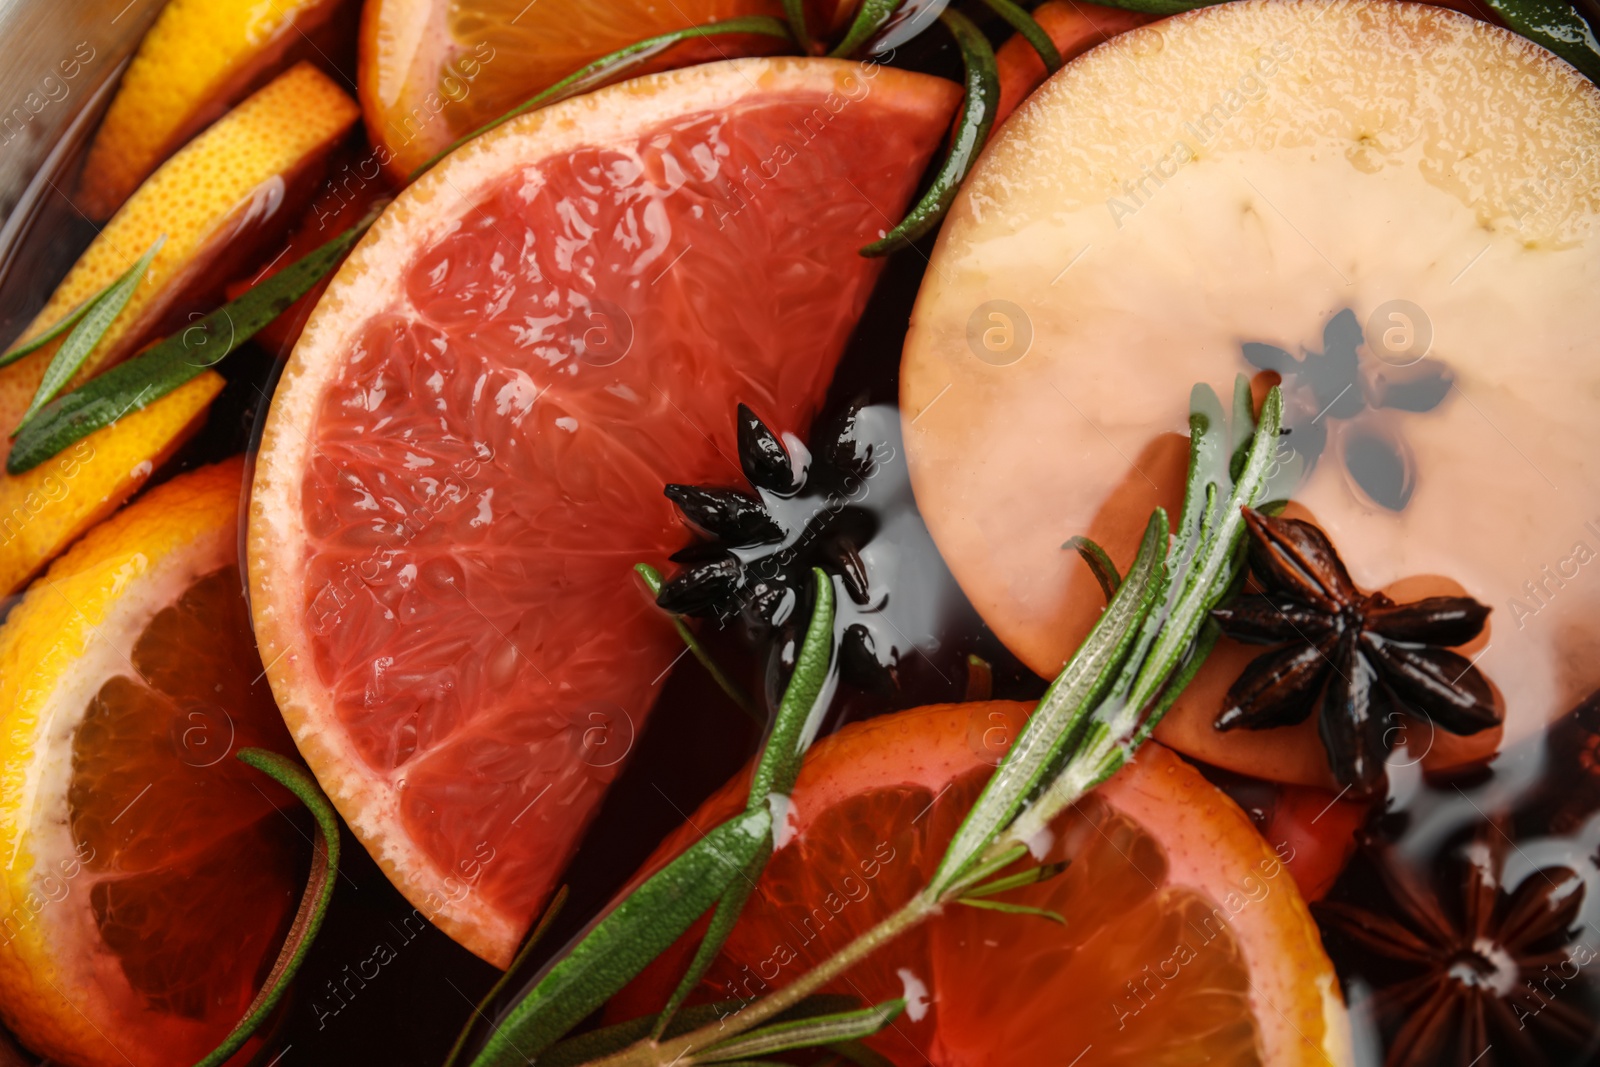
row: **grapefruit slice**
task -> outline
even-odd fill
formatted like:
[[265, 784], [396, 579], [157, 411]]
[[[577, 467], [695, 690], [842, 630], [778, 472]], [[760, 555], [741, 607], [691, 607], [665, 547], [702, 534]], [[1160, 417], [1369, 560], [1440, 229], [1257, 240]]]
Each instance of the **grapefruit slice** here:
[[[1293, 878], [1240, 809], [1171, 752], [1153, 743], [1134, 762], [1057, 822], [1045, 862], [1071, 861], [1063, 875], [995, 899], [1057, 911], [1067, 923], [956, 906], [870, 956], [827, 990], [875, 1002], [905, 996], [908, 1011], [869, 1043], [896, 1064], [971, 1067], [999, 1062], [1093, 1067], [1127, 1064], [1343, 1064], [1349, 1061], [1347, 1026], [1334, 972]], [[926, 707], [848, 726], [812, 749], [791, 795], [795, 835], [775, 853], [735, 930], [698, 991], [705, 1001], [747, 1000], [785, 984], [885, 917], [924, 885], [995, 763], [984, 738], [1015, 735], [1030, 706], [997, 702]], [[688, 936], [615, 997], [607, 1013], [620, 1020], [654, 1012], [665, 1002], [695, 945]], [[706, 803], [650, 862], [657, 865], [695, 840], [696, 830], [742, 808], [743, 782], [736, 781]]]
[[[279, 76], [186, 146], [145, 182], [85, 251], [20, 338], [24, 342], [43, 333], [125, 271], [164, 234], [166, 239], [141, 283], [71, 385], [124, 358], [152, 336], [185, 324], [180, 312], [199, 293], [210, 299], [236, 263], [253, 248], [275, 215], [314, 189], [322, 159], [359, 117], [354, 102], [318, 70], [302, 64]], [[210, 372], [129, 417], [133, 425], [111, 427], [47, 464], [18, 477], [0, 472], [0, 596], [15, 591], [86, 528], [127, 499], [199, 422], [222, 380]], [[28, 406], [59, 343], [58, 339], [0, 370], [0, 431], [9, 435]]]
[[[1507, 742], [1530, 735], [1600, 685], [1600, 585], [1582, 577], [1600, 545], [1593, 504], [1600, 498], [1600, 422], [1594, 418], [1600, 339], [1600, 160], [1579, 148], [1600, 139], [1600, 93], [1566, 64], [1509, 32], [1437, 7], [1355, 0], [1253, 0], [1194, 12], [1127, 33], [1065, 67], [1018, 110], [989, 148], [950, 213], [917, 303], [902, 359], [902, 405], [913, 488], [936, 543], [984, 619], [1033, 670], [1050, 677], [1085, 634], [1104, 601], [1094, 577], [1062, 543], [1077, 533], [1098, 539], [1125, 565], [1153, 504], [1176, 505], [1183, 477], [1188, 385], [1200, 380], [1220, 389], [1275, 362], [1290, 403], [1286, 446], [1318, 457], [1294, 495], [1297, 509], [1327, 530], [1363, 590], [1391, 589], [1404, 580], [1467, 593], [1494, 608], [1484, 642], [1467, 651], [1504, 696]], [[1250, 653], [1224, 642], [1157, 736], [1213, 765], [1302, 784], [1333, 785], [1314, 723], [1256, 733], [1214, 731], [1222, 696]], [[1415, 758], [1461, 762], [1484, 753], [1403, 717], [1393, 725]]]
[[522, 117], [469, 144], [400, 195], [341, 268], [300, 337], [270, 410], [254, 483], [249, 565], [257, 630], [278, 702], [314, 772], [364, 844], [411, 902], [469, 949], [502, 966], [549, 891], [678, 653], [677, 637], [630, 571], [636, 562], [659, 562], [690, 539], [662, 491], [667, 482], [737, 481], [735, 403], [744, 401], [781, 432], [804, 428], [820, 401], [878, 270], [855, 251], [902, 211], [958, 100], [958, 88], [937, 79], [830, 60], [736, 60], [638, 79]]
[[174, 0], [166, 5], [143, 39], [90, 146], [79, 185], [78, 208], [96, 221], [109, 217], [156, 167], [194, 135], [284, 66], [292, 54], [312, 51], [305, 44], [338, 7], [338, 0]]
[[[748, 14], [783, 15], [780, 0], [607, 0], [543, 0], [535, 5], [522, 0], [372, 0], [364, 6], [360, 39], [359, 85], [366, 125], [381, 163], [399, 180], [443, 149], [593, 61], [637, 41], [671, 31]], [[659, 69], [772, 49], [772, 39], [724, 37], [676, 46], [659, 58]]]
[[0, 630], [0, 836], [6, 856], [0, 889], [0, 1015], [25, 1044], [56, 1061], [81, 1067], [180, 1067], [203, 1058], [241, 1017], [275, 954], [296, 906], [304, 841], [283, 811], [295, 802], [268, 779], [232, 758], [238, 747], [259, 746], [293, 752], [255, 654], [238, 563], [241, 463], [232, 461], [175, 478], [92, 531], [34, 584]]

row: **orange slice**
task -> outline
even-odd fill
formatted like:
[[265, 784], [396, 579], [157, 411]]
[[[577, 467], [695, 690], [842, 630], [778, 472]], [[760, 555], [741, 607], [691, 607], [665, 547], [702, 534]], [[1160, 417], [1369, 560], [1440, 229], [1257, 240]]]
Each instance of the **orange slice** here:
[[[1056, 822], [1043, 861], [1071, 863], [1054, 879], [994, 899], [1053, 910], [1067, 922], [948, 905], [945, 912], [871, 955], [827, 989], [871, 1003], [904, 996], [908, 1011], [869, 1043], [897, 1065], [1073, 1064], [1079, 1067], [1208, 1063], [1284, 1067], [1349, 1063], [1348, 1026], [1333, 969], [1292, 876], [1238, 807], [1170, 751], [1151, 743], [1130, 766]], [[746, 1000], [785, 984], [884, 918], [928, 881], [957, 825], [993, 768], [995, 738], [1012, 738], [1030, 708], [1019, 703], [930, 706], [849, 726], [812, 749], [791, 795], [792, 838], [775, 852], [734, 932], [696, 994], [703, 1001]], [[620, 1020], [660, 1009], [695, 944], [688, 936], [615, 998], [607, 1013]], [[657, 865], [744, 804], [745, 783], [737, 780], [707, 802], [650, 862]]]
[[291, 54], [310, 51], [306, 43], [338, 7], [338, 0], [173, 0], [165, 6], [137, 49], [87, 154], [76, 204], [95, 220], [108, 218], [155, 168], [194, 135], [283, 66]]
[[[606, 0], [538, 0], [372, 0], [364, 7], [360, 40], [360, 93], [368, 134], [379, 150], [378, 158], [395, 178], [402, 178], [444, 148], [594, 60], [640, 40], [674, 30], [748, 14], [782, 15], [780, 0]], [[772, 50], [773, 39], [720, 37], [677, 46], [658, 58], [655, 69]]]
[[[316, 68], [300, 64], [257, 92], [163, 165], [122, 208], [79, 259], [22, 336], [24, 341], [45, 331], [127, 269], [160, 235], [167, 237], [142, 282], [71, 385], [124, 358], [152, 336], [184, 324], [175, 314], [197, 292], [219, 300], [220, 283], [255, 246], [275, 214], [304, 199], [315, 185], [324, 156], [358, 118], [354, 102]], [[41, 467], [18, 477], [0, 474], [0, 596], [15, 590], [97, 519], [128, 498], [196, 425], [221, 383], [215, 374], [207, 374]], [[60, 341], [55, 341], [0, 371], [0, 432], [9, 433], [25, 411]]]
[[37, 1052], [78, 1067], [180, 1067], [200, 1059], [239, 1021], [293, 916], [304, 838], [279, 808], [293, 806], [288, 794], [232, 756], [240, 746], [292, 751], [255, 654], [237, 558], [242, 463], [233, 461], [184, 475], [158, 488], [87, 535], [32, 587], [0, 630], [0, 843], [6, 859], [0, 881], [0, 1010], [9, 1029]]
[[[1600, 686], [1600, 584], [1585, 579], [1600, 542], [1592, 501], [1600, 498], [1600, 430], [1589, 401], [1599, 387], [1600, 308], [1586, 280], [1600, 274], [1600, 164], [1572, 147], [1600, 142], [1600, 92], [1568, 65], [1510, 32], [1438, 7], [1368, 0], [1250, 0], [1206, 8], [1127, 32], [1072, 62], [1030, 97], [999, 131], [951, 208], [912, 316], [899, 377], [908, 462], [918, 503], [941, 554], [985, 621], [1034, 671], [1052, 677], [1098, 616], [1105, 598], [1065, 540], [1087, 534], [1126, 566], [1153, 504], [1176, 509], [1184, 475], [1189, 386], [1203, 381], [1227, 396], [1237, 373], [1256, 374], [1245, 344], [1271, 345], [1292, 359], [1284, 449], [1318, 457], [1293, 498], [1328, 533], [1361, 589], [1385, 591], [1410, 580], [1468, 594], [1494, 608], [1482, 644], [1464, 649], [1505, 698], [1506, 744], [1531, 736]], [[1214, 730], [1223, 695], [1254, 650], [1223, 642], [1156, 736], [1207, 763], [1258, 776], [1335, 788], [1314, 722], [1258, 732]], [[1399, 713], [1383, 727], [1410, 749], [1396, 760], [1470, 761], [1498, 740], [1489, 732], [1459, 741]], [[1338, 407], [1311, 384], [1332, 324], [1353, 321], [1362, 331]]]
[[252, 501], [250, 568], [256, 624], [281, 708], [314, 772], [358, 836], [409, 900], [466, 947], [502, 966], [550, 890], [649, 709], [679, 640], [631, 571], [639, 561], [661, 564], [690, 537], [661, 491], [667, 482], [736, 481], [735, 404], [745, 401], [779, 431], [796, 432], [814, 415], [879, 268], [857, 252], [902, 212], [955, 107], [960, 90], [942, 79], [837, 61], [747, 59], [648, 76], [529, 114], [467, 145], [396, 198], [330, 284], [291, 357], [267, 419]]

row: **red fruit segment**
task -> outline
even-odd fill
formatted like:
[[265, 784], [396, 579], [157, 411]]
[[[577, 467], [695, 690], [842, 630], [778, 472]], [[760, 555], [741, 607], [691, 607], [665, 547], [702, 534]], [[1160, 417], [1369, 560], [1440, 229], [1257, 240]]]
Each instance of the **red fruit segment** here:
[[802, 431], [822, 396], [879, 268], [856, 253], [903, 211], [960, 95], [944, 80], [826, 60], [744, 60], [644, 78], [524, 117], [471, 144], [402, 195], [340, 272], [306, 330], [275, 401], [258, 470], [252, 554], [258, 625], [280, 703], [314, 769], [360, 836], [413, 901], [468, 947], [501, 964], [542, 902], [647, 714], [678, 641], [631, 572], [635, 562], [661, 563], [687, 536], [662, 490], [666, 482], [736, 482], [734, 405], [747, 402], [780, 431]]
[[[902, 1067], [985, 1067], [997, 1063], [1103, 1067], [1126, 1064], [1321, 1064], [1344, 1062], [1344, 1022], [1329, 961], [1291, 876], [1237, 807], [1167, 749], [1152, 743], [1125, 769], [1052, 825], [1053, 839], [1041, 845], [1046, 862], [1071, 861], [1058, 877], [994, 899], [1056, 911], [1067, 922], [954, 906], [874, 953], [826, 988], [871, 1003], [904, 996], [908, 1010], [868, 1043]], [[1027, 705], [975, 703], [922, 708], [848, 727], [813, 748], [792, 793], [793, 836], [777, 849], [731, 936], [696, 993], [700, 1001], [748, 1001], [789, 983], [886, 917], [928, 882], [950, 838], [992, 770], [983, 739], [992, 730], [1014, 737]], [[660, 1010], [703, 930], [684, 937], [615, 998], [607, 1011], [618, 1022]], [[737, 780], [707, 802], [652, 858], [652, 870], [743, 804], [745, 784]]]

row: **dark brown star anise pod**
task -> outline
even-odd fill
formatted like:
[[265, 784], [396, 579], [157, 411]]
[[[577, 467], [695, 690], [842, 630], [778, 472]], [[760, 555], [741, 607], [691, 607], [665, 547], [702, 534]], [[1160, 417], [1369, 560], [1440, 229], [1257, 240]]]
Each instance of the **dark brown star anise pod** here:
[[1586, 884], [1576, 870], [1561, 864], [1523, 871], [1517, 879], [1509, 878], [1504, 858], [1512, 845], [1503, 826], [1491, 821], [1440, 861], [1428, 885], [1396, 853], [1368, 849], [1385, 897], [1373, 909], [1327, 900], [1313, 905], [1314, 914], [1336, 938], [1342, 937], [1373, 960], [1363, 975], [1378, 985], [1370, 1001], [1385, 1032], [1385, 1067], [1528, 1067], [1555, 1062], [1578, 1062], [1569, 1055], [1593, 1050], [1600, 1035], [1594, 1012], [1598, 991], [1586, 969], [1597, 957], [1579, 938]]
[[1212, 613], [1225, 634], [1243, 642], [1283, 646], [1255, 658], [1229, 690], [1216, 729], [1266, 729], [1301, 722], [1318, 708], [1320, 733], [1334, 777], [1357, 793], [1372, 793], [1384, 779], [1385, 758], [1396, 736], [1399, 713], [1423, 717], [1453, 734], [1470, 735], [1499, 724], [1501, 716], [1486, 678], [1464, 657], [1447, 649], [1470, 641], [1481, 632], [1491, 608], [1468, 597], [1432, 597], [1401, 605], [1380, 593], [1365, 594], [1357, 588], [1324, 532], [1302, 520], [1276, 518], [1247, 509], [1250, 569], [1263, 592], [1238, 597]]

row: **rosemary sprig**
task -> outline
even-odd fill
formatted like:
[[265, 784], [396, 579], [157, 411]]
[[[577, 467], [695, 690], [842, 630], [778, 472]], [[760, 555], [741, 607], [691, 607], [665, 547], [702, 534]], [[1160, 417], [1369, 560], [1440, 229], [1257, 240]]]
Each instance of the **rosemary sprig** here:
[[908, 245], [937, 226], [944, 216], [987, 141], [1000, 99], [1000, 87], [994, 51], [984, 34], [965, 16], [956, 10], [947, 8], [938, 17], [954, 37], [962, 56], [966, 91], [961, 113], [957, 120], [953, 144], [928, 190], [904, 220], [877, 241], [861, 249], [861, 255], [872, 257], [885, 255]]
[[713, 921], [687, 976], [651, 1029], [656, 1038], [666, 1031], [680, 1005], [722, 947], [775, 845], [774, 831], [782, 832], [787, 812], [787, 797], [826, 708], [834, 671], [832, 660], [834, 597], [832, 578], [814, 569], [817, 593], [808, 631], [773, 726], [757, 760], [746, 809], [714, 829], [646, 881], [589, 929], [575, 947], [539, 978], [494, 1031], [473, 1063], [474, 1067], [511, 1067], [541, 1054], [636, 975], [714, 905]]
[[[121, 275], [69, 316], [77, 315], [80, 319], [47, 365], [33, 398], [12, 433], [12, 437], [28, 424], [41, 408], [58, 394], [99, 344], [138, 288], [165, 239], [163, 234]], [[33, 344], [42, 345], [43, 338]]]
[[47, 404], [16, 435], [5, 468], [12, 476], [34, 468], [84, 437], [111, 424], [131, 410], [141, 408], [196, 377], [219, 362], [268, 324], [329, 273], [376, 218], [384, 205], [380, 202], [357, 224], [192, 325]]
[[340, 833], [338, 817], [314, 780], [296, 763], [271, 751], [246, 747], [237, 753], [237, 758], [278, 781], [304, 803], [316, 821], [320, 833], [314, 844], [310, 875], [291, 929], [267, 978], [242, 1019], [220, 1045], [198, 1063], [195, 1067], [219, 1067], [234, 1055], [270, 1015], [281, 1000], [318, 935], [334, 892], [340, 855]]
[[890, 20], [906, 0], [863, 0], [845, 36], [829, 54], [833, 58], [844, 58], [854, 55], [858, 48], [877, 34]]
[[468, 142], [523, 114], [596, 89], [623, 79], [675, 45], [689, 40], [734, 34], [755, 34], [793, 41], [790, 25], [772, 16], [752, 15], [738, 17], [672, 31], [638, 41], [592, 62], [495, 119], [458, 139], [423, 163], [407, 177], [407, 184], [413, 182], [447, 156]]
[[[673, 614], [672, 618], [677, 632], [685, 645], [720, 688], [734, 703], [759, 723], [764, 722], [764, 717], [751, 698], [720, 666], [686, 623], [683, 616]], [[634, 566], [653, 598], [659, 597], [664, 581], [659, 571], [649, 564], [641, 563]]]
[[1236, 388], [1233, 427], [1221, 416], [1221, 403], [1207, 386], [1196, 386], [1191, 399], [1191, 453], [1184, 508], [1176, 530], [1169, 536], [1166, 516], [1159, 508], [1152, 516], [1137, 556], [1101, 619], [1048, 692], [954, 836], [930, 883], [904, 906], [794, 982], [717, 1023], [671, 1039], [643, 1041], [595, 1062], [596, 1067], [655, 1067], [706, 1062], [731, 1036], [758, 1028], [836, 978], [881, 947], [952, 903], [1050, 919], [1064, 918], [1037, 909], [992, 899], [995, 893], [1058, 873], [1049, 866], [1002, 876], [1062, 811], [1127, 762], [1208, 652], [1209, 611], [1238, 582], [1242, 569], [1242, 508], [1258, 504], [1269, 491], [1282, 419], [1282, 396], [1276, 387], [1267, 396], [1258, 426], [1251, 415], [1248, 381]]
[[1048, 73], [1053, 74], [1061, 67], [1063, 61], [1058, 50], [1049, 35], [1028, 11], [1012, 0], [982, 0], [985, 4], [1003, 19], [1030, 44], [1043, 62]]

